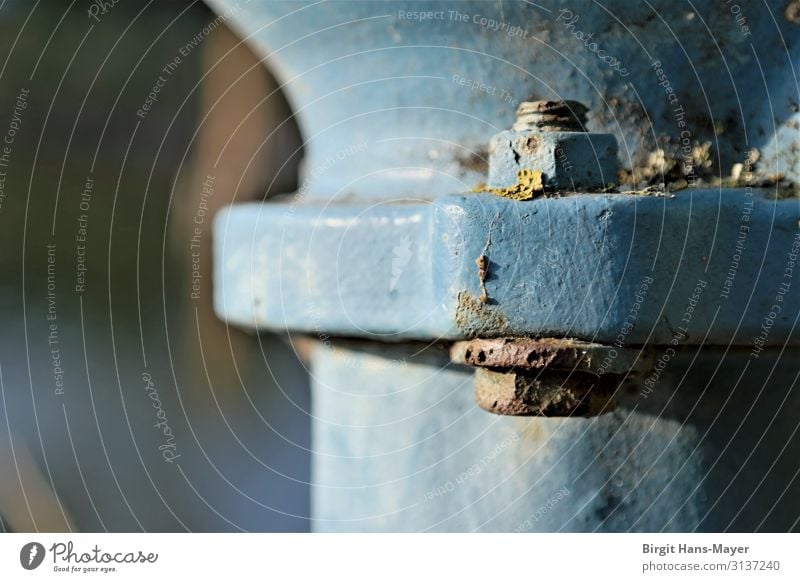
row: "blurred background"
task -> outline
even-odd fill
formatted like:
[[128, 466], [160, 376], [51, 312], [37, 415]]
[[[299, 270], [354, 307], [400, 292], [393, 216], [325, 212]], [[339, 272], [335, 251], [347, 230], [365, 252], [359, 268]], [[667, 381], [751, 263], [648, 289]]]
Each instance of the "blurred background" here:
[[276, 336], [250, 337], [221, 323], [211, 312], [211, 218], [221, 205], [294, 190], [302, 150], [299, 134], [284, 97], [257, 57], [200, 1], [82, 2], [0, 1], [0, 201], [2, 345], [0, 357], [0, 531], [44, 531], [305, 531], [309, 529], [309, 395], [305, 369], [285, 342]]

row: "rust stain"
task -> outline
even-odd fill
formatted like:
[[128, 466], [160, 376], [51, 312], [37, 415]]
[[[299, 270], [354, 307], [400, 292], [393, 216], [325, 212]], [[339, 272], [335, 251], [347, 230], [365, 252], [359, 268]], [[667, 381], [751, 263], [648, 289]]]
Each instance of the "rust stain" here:
[[478, 276], [481, 288], [480, 302], [485, 304], [489, 300], [485, 283], [488, 272], [488, 258], [484, 255], [482, 255], [477, 258], [475, 262], [478, 267]]
[[478, 268], [478, 275], [481, 292], [480, 301], [484, 304], [488, 302], [488, 294], [485, 283], [488, 276], [489, 262], [487, 254], [492, 242], [492, 232], [496, 222], [500, 219], [499, 211], [489, 224], [487, 239], [483, 249], [482, 253], [475, 261]]
[[508, 370], [512, 369], [527, 370], [563, 370], [575, 372], [585, 372], [597, 375], [624, 375], [631, 377], [635, 373], [648, 371], [652, 366], [649, 350], [612, 346], [566, 338], [552, 338], [501, 337], [497, 338], [483, 338], [454, 342], [449, 350], [452, 361], [473, 366]]

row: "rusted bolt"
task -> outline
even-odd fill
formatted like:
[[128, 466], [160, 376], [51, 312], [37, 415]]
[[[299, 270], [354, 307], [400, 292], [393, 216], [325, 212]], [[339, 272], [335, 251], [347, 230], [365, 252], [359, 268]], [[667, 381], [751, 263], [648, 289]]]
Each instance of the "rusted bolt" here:
[[610, 134], [588, 132], [586, 127], [588, 107], [576, 101], [533, 101], [521, 103], [518, 108], [516, 120], [511, 129], [496, 134], [491, 140], [489, 146], [489, 188], [499, 190], [513, 188], [519, 184], [520, 172], [539, 172], [545, 190], [570, 192], [602, 190], [618, 180], [618, 147], [615, 137]]
[[578, 416], [594, 415], [613, 410], [615, 393], [625, 383], [634, 384], [652, 365], [652, 353], [648, 350], [618, 347], [569, 339], [496, 338], [456, 342], [451, 348], [451, 358], [454, 362], [476, 367], [475, 379], [476, 401], [484, 410], [501, 415]]
[[455, 342], [450, 349], [451, 359], [455, 362], [475, 366], [499, 368], [544, 369], [578, 370], [598, 374], [621, 374], [640, 365], [644, 357], [642, 350], [621, 348], [565, 338], [545, 338], [541, 339], [519, 338], [494, 338]]
[[585, 132], [586, 115], [590, 109], [580, 102], [568, 100], [569, 101], [544, 101], [522, 102], [517, 109], [517, 117], [512, 129], [516, 131], [565, 132]]
[[485, 410], [500, 415], [557, 417], [570, 416], [594, 416], [614, 409], [613, 397], [619, 382], [609, 376], [600, 376], [584, 373], [554, 372], [550, 371], [528, 374], [520, 371], [502, 372], [486, 368], [478, 368], [475, 373], [476, 403]]

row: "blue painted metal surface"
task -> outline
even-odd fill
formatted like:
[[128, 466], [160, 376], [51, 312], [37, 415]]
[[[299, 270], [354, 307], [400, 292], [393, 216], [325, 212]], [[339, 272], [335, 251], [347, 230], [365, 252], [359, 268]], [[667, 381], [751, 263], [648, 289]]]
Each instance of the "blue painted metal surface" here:
[[[661, 377], [658, 389], [646, 396], [639, 392], [623, 395], [617, 411], [594, 418], [516, 418], [491, 415], [473, 405], [472, 370], [453, 365], [429, 348], [336, 344], [320, 347], [314, 355], [313, 376], [314, 449], [312, 509], [316, 531], [736, 531], [785, 531], [796, 526], [800, 488], [796, 475], [800, 441], [795, 434], [800, 393], [797, 389], [798, 356], [774, 350], [753, 361], [735, 351], [687, 349], [674, 356]], [[762, 390], [763, 378], [771, 376], [770, 387]]]
[[[672, 197], [592, 194], [517, 202], [486, 194], [463, 194], [485, 180], [488, 139], [512, 124], [517, 101], [574, 98], [590, 106], [589, 129], [616, 135], [622, 167], [639, 169], [663, 146], [671, 156], [685, 143], [712, 143], [713, 172], [723, 179], [753, 146], [762, 152], [753, 179], [779, 173], [800, 177], [797, 149], [786, 146], [796, 135], [798, 83], [794, 71], [800, 52], [796, 24], [753, 5], [747, 36], [720, 4], [576, 0], [568, 9], [557, 2], [425, 2], [439, 16], [421, 20], [419, 2], [338, 2], [324, 3], [210, 0], [220, 11], [237, 4], [232, 23], [258, 47], [283, 83], [307, 140], [301, 186], [293, 203], [235, 206], [216, 217], [216, 310], [231, 323], [258, 329], [296, 329], [322, 339], [314, 356], [314, 528], [323, 531], [448, 530], [459, 531], [786, 530], [797, 515], [796, 354], [781, 351], [798, 343], [798, 202], [744, 189], [683, 190]], [[657, 363], [638, 391], [620, 394], [617, 411], [596, 418], [532, 419], [495, 417], [478, 410], [472, 402], [472, 372], [450, 363], [445, 353], [406, 342], [477, 336], [547, 335], [626, 345], [657, 344]], [[575, 32], [593, 36], [621, 64], [613, 71]], [[488, 260], [485, 304], [476, 259]], [[337, 335], [384, 341], [330, 342]], [[754, 38], [777, 38], [783, 42], [752, 43]]]
[[[481, 337], [527, 335], [569, 337], [612, 343], [622, 336], [623, 344], [670, 343], [677, 334], [683, 344], [751, 345], [766, 322], [770, 327], [765, 346], [799, 342], [800, 285], [790, 284], [798, 269], [800, 203], [796, 200], [776, 200], [767, 192], [731, 189], [677, 192], [673, 197], [622, 195], [583, 195], [518, 202], [492, 195], [443, 196], [430, 203], [325, 206], [241, 205], [228, 208], [216, 220], [216, 304], [218, 313], [233, 324], [264, 329], [290, 329], [384, 340]], [[487, 304], [480, 303], [481, 285], [475, 260], [483, 254], [488, 258]], [[781, 312], [768, 318], [778, 300]]]
[[[489, 137], [512, 126], [517, 103], [537, 99], [574, 99], [590, 106], [589, 130], [615, 134], [620, 145], [620, 163], [627, 168], [643, 165], [659, 148], [679, 148], [685, 136], [691, 142], [712, 143], [713, 173], [724, 177], [751, 147], [760, 149], [759, 175], [782, 173], [800, 179], [800, 156], [790, 147], [796, 136], [798, 90], [797, 65], [800, 55], [799, 26], [782, 16], [783, 5], [765, 4], [747, 6], [749, 36], [744, 33], [727, 7], [710, 0], [688, 3], [663, 0], [635, 4], [627, 0], [575, 0], [566, 5], [556, 0], [487, 2], [479, 0], [416, 2], [257, 0], [207, 0], [220, 13], [231, 10], [229, 22], [264, 55], [264, 64], [276, 73], [296, 113], [304, 136], [306, 171], [302, 190], [308, 199], [431, 197], [467, 190], [485, 178], [485, 165], [474, 163], [485, 157]], [[599, 50], [621, 62], [615, 69], [597, 56]], [[589, 34], [598, 45], [593, 51], [584, 38]], [[436, 12], [435, 17], [420, 18], [419, 11]]]

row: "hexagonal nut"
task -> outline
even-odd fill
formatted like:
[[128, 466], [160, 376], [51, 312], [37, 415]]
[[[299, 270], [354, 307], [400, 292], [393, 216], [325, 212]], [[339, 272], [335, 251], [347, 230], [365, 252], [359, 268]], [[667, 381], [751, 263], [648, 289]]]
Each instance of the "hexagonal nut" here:
[[507, 130], [495, 135], [489, 143], [489, 186], [495, 188], [509, 188], [516, 184], [518, 171], [525, 169], [542, 171], [545, 189], [567, 191], [597, 191], [617, 182], [618, 176], [617, 143], [614, 135], [602, 133], [568, 132], [536, 132]]
[[454, 342], [450, 348], [451, 360], [456, 363], [479, 367], [499, 369], [540, 370], [559, 370], [573, 372], [586, 372], [597, 375], [613, 374], [630, 376], [639, 372], [648, 372], [652, 367], [654, 358], [651, 349], [613, 346], [567, 338], [549, 338], [503, 337], [501, 338], [483, 338]]
[[593, 416], [611, 411], [615, 408], [614, 397], [621, 378], [614, 376], [601, 376], [580, 372], [561, 372], [545, 371], [531, 374], [518, 371], [499, 371], [486, 368], [476, 368], [475, 373], [475, 389], [476, 403], [486, 411], [499, 415], [559, 417], [570, 416]]

